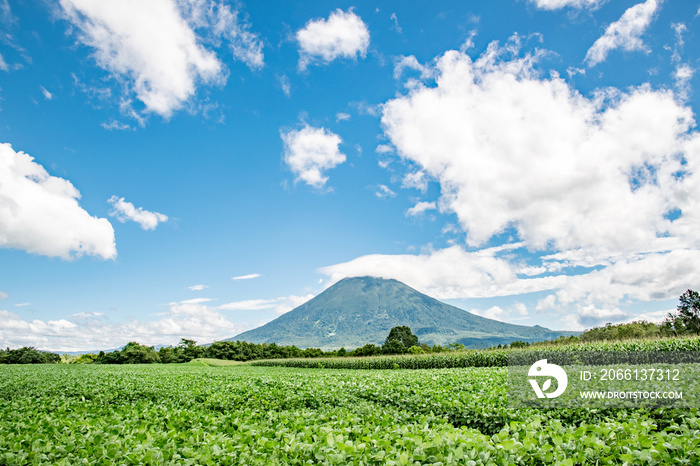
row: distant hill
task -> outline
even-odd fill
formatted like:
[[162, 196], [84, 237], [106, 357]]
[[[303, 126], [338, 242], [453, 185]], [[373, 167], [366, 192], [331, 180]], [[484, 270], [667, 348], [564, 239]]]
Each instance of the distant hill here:
[[239, 340], [254, 343], [275, 343], [281, 345], [295, 345], [300, 348], [316, 347], [326, 350], [345, 348], [350, 349], [370, 343], [383, 344], [392, 326], [407, 325], [418, 336], [421, 343], [445, 345], [458, 342], [469, 348], [483, 348], [520, 340], [529, 342], [553, 339], [561, 335], [572, 335], [578, 332], [553, 331], [539, 326], [530, 327], [505, 323], [481, 317], [434, 299], [398, 281], [371, 277], [356, 277], [343, 279], [306, 303], [262, 326], [226, 340], [231, 341]]

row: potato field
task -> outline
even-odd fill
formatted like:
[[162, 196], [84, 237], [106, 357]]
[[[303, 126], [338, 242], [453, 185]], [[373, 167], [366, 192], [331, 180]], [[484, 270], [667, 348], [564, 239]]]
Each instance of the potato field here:
[[326, 464], [351, 465], [449, 465], [700, 464], [700, 422], [696, 409], [662, 408], [653, 410], [564, 408], [551, 410], [508, 406], [507, 368], [497, 367], [414, 370], [360, 370], [238, 366], [210, 367], [193, 364], [173, 365], [45, 365], [0, 367], [0, 465], [50, 464], [147, 465], [183, 464], [222, 465]]

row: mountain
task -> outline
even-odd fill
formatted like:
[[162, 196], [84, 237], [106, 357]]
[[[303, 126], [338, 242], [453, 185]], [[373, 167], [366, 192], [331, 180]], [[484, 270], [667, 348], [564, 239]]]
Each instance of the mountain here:
[[369, 343], [382, 344], [393, 326], [406, 325], [418, 336], [421, 343], [445, 345], [458, 342], [469, 348], [483, 348], [519, 340], [531, 342], [552, 339], [562, 335], [571, 335], [577, 333], [554, 331], [538, 326], [530, 327], [505, 323], [478, 316], [430, 297], [396, 280], [368, 277], [344, 278], [306, 303], [262, 326], [235, 336], [227, 341], [245, 341], [253, 343], [275, 343], [279, 345], [295, 345], [301, 348], [315, 347], [326, 350], [355, 348]]

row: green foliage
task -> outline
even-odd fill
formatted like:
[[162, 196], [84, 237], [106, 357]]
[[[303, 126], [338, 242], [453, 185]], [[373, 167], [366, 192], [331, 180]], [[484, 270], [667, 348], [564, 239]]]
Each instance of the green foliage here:
[[408, 350], [400, 340], [388, 340], [382, 347], [382, 354], [402, 354]]
[[424, 352], [423, 348], [422, 348], [419, 346], [414, 345], [414, 346], [409, 347], [407, 351], [408, 354], [423, 354]]
[[381, 347], [377, 346], [373, 344], [367, 344], [350, 352], [350, 355], [362, 357], [363, 356], [372, 356], [376, 355], [381, 354]]
[[598, 327], [590, 329], [582, 333], [578, 338], [581, 342], [636, 339], [657, 338], [660, 336], [660, 328], [657, 324], [644, 321], [637, 321], [635, 322], [613, 325], [609, 323], [602, 327]]
[[281, 368], [259, 368], [246, 366], [210, 367], [189, 365], [111, 366], [100, 365], [0, 366], [0, 465], [41, 464], [73, 465], [80, 464], [300, 465], [304, 464], [345, 465], [481, 465], [700, 464], [700, 421], [696, 410], [643, 411], [631, 408], [620, 411], [557, 409], [542, 411], [508, 406], [508, 374], [504, 368], [473, 368], [426, 371], [303, 371]]
[[142, 345], [136, 342], [129, 342], [122, 350], [106, 353], [102, 351], [95, 357], [95, 363], [100, 364], [149, 364], [162, 362], [158, 352], [155, 351], [153, 347]]
[[406, 349], [410, 348], [412, 346], [416, 346], [419, 344], [417, 336], [412, 333], [411, 329], [407, 326], [396, 326], [391, 329], [385, 341], [385, 345], [393, 341], [397, 341], [401, 342]]
[[61, 361], [61, 357], [57, 354], [49, 352], [39, 351], [33, 347], [24, 347], [13, 350], [9, 348], [5, 350], [0, 349], [0, 364], [37, 364], [58, 363]]
[[700, 293], [689, 289], [680, 296], [676, 314], [670, 313], [661, 327], [662, 333], [675, 335], [694, 334], [700, 334]]
[[[412, 354], [390, 355], [378, 357], [344, 358], [325, 358], [323, 364], [324, 368], [337, 369], [392, 369], [396, 363], [401, 369], [423, 369], [485, 367], [504, 367], [509, 365], [509, 358], [517, 358], [519, 354], [540, 354], [539, 358], [556, 357], [557, 353], [582, 352], [588, 353], [609, 352], [655, 352], [678, 351], [700, 351], [700, 338], [695, 337], [669, 339], [610, 341], [579, 343], [566, 346], [539, 346], [533, 345], [520, 349], [499, 349], [435, 352], [428, 354]], [[279, 366], [301, 368], [316, 368], [319, 361], [304, 359], [255, 360], [249, 364], [260, 366]]]

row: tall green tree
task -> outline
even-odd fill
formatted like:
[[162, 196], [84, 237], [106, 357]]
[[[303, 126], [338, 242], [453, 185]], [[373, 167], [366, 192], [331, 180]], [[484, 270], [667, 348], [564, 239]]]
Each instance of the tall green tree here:
[[662, 334], [673, 334], [677, 335], [688, 334], [700, 334], [700, 292], [689, 289], [679, 297], [679, 303], [677, 307], [677, 313], [669, 313], [661, 327]]
[[680, 302], [678, 306], [677, 305], [678, 316], [685, 326], [686, 330], [690, 333], [700, 334], [700, 293], [689, 289], [679, 297]]
[[411, 329], [407, 326], [398, 326], [392, 328], [385, 341], [385, 351], [391, 347], [392, 354], [394, 352], [399, 348], [390, 342], [396, 341], [402, 344], [404, 348], [402, 352], [406, 351], [413, 346], [419, 346], [418, 337], [412, 333]]

